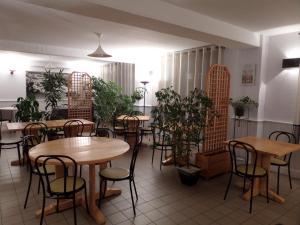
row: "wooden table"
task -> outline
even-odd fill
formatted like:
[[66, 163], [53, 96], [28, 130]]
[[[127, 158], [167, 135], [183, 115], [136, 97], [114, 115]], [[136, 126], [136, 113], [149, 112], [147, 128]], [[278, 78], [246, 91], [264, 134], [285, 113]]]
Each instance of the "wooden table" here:
[[[64, 124], [70, 119], [62, 119], [60, 120], [54, 120], [38, 121], [45, 123], [49, 129], [58, 128], [63, 128]], [[8, 129], [8, 131], [12, 131], [14, 132], [19, 131], [23, 131], [27, 124], [31, 123], [29, 122], [15, 122], [11, 123], [8, 123], [6, 124]], [[93, 128], [94, 124], [95, 123], [84, 119], [78, 119], [83, 122], [84, 126], [85, 126], [90, 130]], [[13, 166], [18, 166], [20, 165], [19, 160], [15, 160], [11, 162], [12, 167]]]
[[[126, 120], [128, 121], [128, 125], [129, 129], [132, 127], [136, 126], [135, 125], [134, 121], [136, 120], [135, 118], [137, 117], [139, 120], [139, 122], [143, 122], [144, 123], [145, 121], [149, 121], [150, 120], [150, 116], [144, 115], [130, 116], [124, 115], [122, 115], [118, 117], [117, 118], [118, 121], [123, 121], [126, 116]], [[135, 148], [134, 147], [135, 141], [136, 143], [136, 138], [132, 136], [129, 136], [127, 141], [129, 144], [131, 149]]]
[[[40, 121], [38, 122], [42, 122], [46, 124], [48, 128], [63, 128], [64, 124], [71, 119], [63, 119], [59, 120], [52, 120]], [[7, 127], [9, 131], [22, 131], [25, 127], [26, 125], [30, 123], [31, 122], [15, 122], [13, 123], [7, 123]], [[91, 126], [91, 128], [94, 124], [93, 122], [83, 119], [79, 119], [82, 123], [83, 121], [84, 126]]]
[[[39, 155], [46, 154], [63, 154], [71, 157], [80, 165], [89, 165], [89, 195], [88, 199], [90, 214], [98, 224], [104, 224], [106, 221], [105, 217], [96, 204], [96, 201], [99, 195], [96, 191], [96, 184], [95, 184], [97, 173], [96, 175], [95, 168], [96, 164], [101, 164], [106, 165], [106, 162], [118, 157], [129, 150], [129, 145], [124, 141], [117, 139], [112, 139], [100, 137], [75, 137], [71, 138], [65, 138], [43, 143], [32, 148], [29, 153], [29, 157], [33, 162]], [[72, 207], [72, 200], [62, 200], [59, 205], [60, 211]], [[56, 204], [51, 204], [45, 208], [45, 216], [56, 212]], [[121, 193], [121, 189], [116, 189], [108, 188], [106, 192], [106, 196], [117, 195]], [[76, 199], [76, 203], [83, 206], [85, 205], [82, 196], [78, 196]], [[61, 170], [57, 168], [56, 176], [61, 176]], [[41, 214], [41, 209], [36, 212], [37, 217]]]
[[[300, 144], [293, 144], [285, 142], [266, 139], [250, 136], [246, 136], [248, 137], [243, 137], [234, 139], [238, 141], [244, 142], [253, 146], [257, 151], [257, 165], [262, 167], [270, 172], [271, 162], [271, 157], [280, 157], [292, 152], [299, 151], [300, 149]], [[255, 178], [254, 185], [253, 196], [261, 195], [266, 196], [266, 178]], [[282, 203], [286, 200], [275, 192], [269, 189], [269, 197], [277, 202]], [[250, 199], [250, 190], [243, 195], [243, 199], [248, 200]]]

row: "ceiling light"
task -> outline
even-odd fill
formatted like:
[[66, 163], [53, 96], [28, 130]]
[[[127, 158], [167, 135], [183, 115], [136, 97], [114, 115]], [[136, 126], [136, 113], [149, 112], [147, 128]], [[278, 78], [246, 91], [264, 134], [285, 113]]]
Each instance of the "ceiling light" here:
[[112, 56], [106, 53], [101, 47], [100, 43], [100, 39], [102, 35], [103, 34], [99, 33], [95, 32], [96, 35], [98, 36], [99, 44], [96, 50], [92, 53], [88, 55], [89, 57], [104, 58], [108, 57], [112, 57]]

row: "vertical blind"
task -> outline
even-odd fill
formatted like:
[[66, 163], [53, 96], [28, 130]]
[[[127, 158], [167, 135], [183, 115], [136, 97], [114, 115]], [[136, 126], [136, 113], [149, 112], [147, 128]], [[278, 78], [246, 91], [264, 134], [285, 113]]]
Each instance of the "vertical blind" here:
[[168, 53], [162, 57], [162, 66], [160, 88], [164, 88], [169, 86], [173, 86], [174, 90], [183, 96], [186, 96], [189, 92], [195, 88], [204, 89], [205, 82], [204, 78], [211, 65], [216, 64], [222, 64], [223, 60], [223, 55], [224, 47], [216, 46], [205, 46], [207, 47], [202, 47], [184, 50], [171, 53]]
[[106, 81], [113, 81], [119, 85], [122, 89], [122, 93], [127, 95], [131, 95], [135, 88], [135, 64], [125, 63], [115, 62], [113, 63], [106, 64], [102, 66], [101, 65], [100, 74], [101, 78], [105, 80]]

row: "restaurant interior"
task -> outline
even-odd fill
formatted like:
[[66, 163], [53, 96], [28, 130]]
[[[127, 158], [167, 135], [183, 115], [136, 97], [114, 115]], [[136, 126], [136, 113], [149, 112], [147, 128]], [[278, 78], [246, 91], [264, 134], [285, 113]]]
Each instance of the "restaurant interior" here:
[[300, 220], [300, 55], [300, 0], [257, 1], [175, 0], [63, 0], [57, 1], [35, 0], [0, 0], [0, 220], [0, 225], [94, 225], [98, 224], [117, 225], [241, 225], [300, 225]]

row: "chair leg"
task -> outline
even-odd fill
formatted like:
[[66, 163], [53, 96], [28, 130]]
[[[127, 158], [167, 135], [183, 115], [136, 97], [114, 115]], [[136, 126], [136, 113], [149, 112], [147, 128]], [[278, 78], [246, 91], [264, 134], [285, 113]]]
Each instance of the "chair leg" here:
[[251, 189], [250, 204], [250, 208], [249, 211], [251, 215], [252, 212], [252, 206], [253, 196], [254, 182], [254, 177], [252, 177], [251, 182]]
[[291, 177], [290, 166], [290, 162], [288, 165], [288, 172], [290, 187], [291, 190], [292, 188], [292, 184]]
[[102, 191], [103, 179], [100, 178], [99, 191], [99, 197], [98, 204], [98, 208], [100, 208], [101, 201], [102, 195]]
[[41, 179], [41, 178], [39, 178], [38, 189], [38, 195], [40, 191]]
[[224, 200], [226, 200], [229, 189], [231, 184], [232, 180], [233, 173], [231, 171], [230, 175], [229, 182], [228, 182], [224, 197]]
[[129, 180], [130, 191], [131, 195], [132, 207], [133, 207], [134, 215], [136, 215], [135, 206], [133, 196], [131, 182], [131, 180]]
[[28, 197], [29, 195], [31, 186], [32, 178], [32, 173], [30, 170], [30, 174], [28, 187], [26, 196], [24, 206], [24, 210], [27, 206]]
[[277, 177], [277, 194], [279, 194], [279, 190], [280, 176], [280, 166], [278, 166]]
[[80, 171], [79, 174], [80, 172], [80, 177], [82, 177], [82, 165], [80, 165]]
[[267, 203], [269, 203], [269, 176], [267, 172], [266, 179], [266, 191]]
[[135, 183], [134, 179], [132, 180], [135, 192], [136, 198], [138, 201], [138, 196]]
[[18, 142], [17, 146], [18, 156], [19, 163], [21, 166], [21, 159], [20, 150], [20, 146]]
[[59, 198], [57, 198], [56, 201], [56, 213], [59, 213]]
[[87, 213], [90, 214], [88, 203], [87, 189], [85, 184], [84, 190], [85, 194], [85, 201]]
[[152, 158], [152, 163], [153, 165], [154, 155], [155, 149], [153, 145]]
[[102, 196], [103, 200], [105, 197], [107, 186], [107, 180], [104, 180], [104, 188]]
[[110, 167], [112, 167], [112, 164], [110, 160], [109, 163]]
[[73, 197], [73, 203], [74, 217], [74, 224], [77, 225], [76, 210], [76, 196], [74, 192]]
[[163, 152], [164, 152], [163, 147], [161, 151], [160, 164], [160, 169], [161, 171], [162, 164]]
[[[0, 143], [0, 158], [1, 156], [2, 145]], [[1, 129], [0, 131], [1, 133]], [[0, 134], [0, 136], [1, 136], [1, 135]]]

